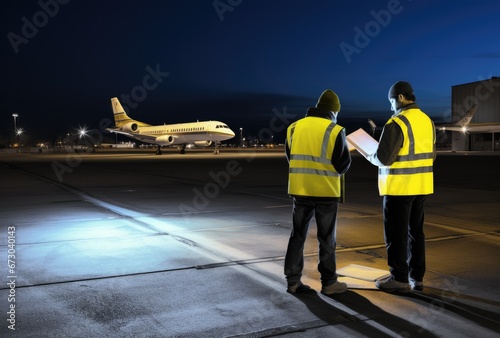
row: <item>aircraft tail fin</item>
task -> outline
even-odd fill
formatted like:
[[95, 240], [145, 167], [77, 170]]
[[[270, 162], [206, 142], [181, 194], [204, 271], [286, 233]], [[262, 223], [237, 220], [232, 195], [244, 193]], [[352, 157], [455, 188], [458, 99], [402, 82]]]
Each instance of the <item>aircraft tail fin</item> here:
[[112, 99], [111, 97], [111, 104], [114, 117], [115, 125], [116, 127], [120, 127], [124, 125], [132, 122], [136, 122], [142, 126], [148, 126], [148, 124], [145, 124], [139, 121], [132, 119], [128, 116], [120, 102], [117, 97], [113, 97]]
[[462, 126], [462, 127], [467, 126], [468, 126], [477, 110], [478, 105], [477, 104], [473, 104], [468, 110], [455, 124]]

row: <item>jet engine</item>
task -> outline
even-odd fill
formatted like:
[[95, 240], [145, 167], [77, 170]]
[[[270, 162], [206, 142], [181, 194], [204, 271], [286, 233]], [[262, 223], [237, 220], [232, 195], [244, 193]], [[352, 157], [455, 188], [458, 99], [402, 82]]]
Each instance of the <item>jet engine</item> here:
[[198, 141], [194, 142], [195, 146], [198, 147], [207, 147], [211, 145], [212, 145], [213, 141], [209, 140], [205, 141]]
[[134, 132], [134, 133], [139, 131], [139, 127], [137, 123], [133, 122], [126, 124], [120, 128], [122, 129], [120, 130], [127, 132]]
[[163, 135], [156, 138], [156, 142], [155, 143], [163, 145], [170, 145], [174, 143], [175, 139], [172, 135]]

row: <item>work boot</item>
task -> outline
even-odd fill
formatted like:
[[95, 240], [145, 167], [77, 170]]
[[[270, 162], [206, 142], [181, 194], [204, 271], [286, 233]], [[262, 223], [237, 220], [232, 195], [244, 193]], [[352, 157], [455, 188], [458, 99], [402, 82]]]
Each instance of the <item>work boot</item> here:
[[415, 280], [417, 279], [409, 278], [409, 285], [410, 283], [411, 290], [418, 291], [423, 291], [423, 283], [424, 282], [420, 281]]
[[301, 282], [297, 282], [299, 283], [288, 284], [287, 291], [288, 292], [292, 294], [303, 293], [313, 293], [317, 292], [310, 287], [311, 286], [306, 285]]
[[408, 283], [400, 282], [396, 281], [392, 275], [384, 279], [380, 279], [375, 282], [376, 287], [381, 290], [389, 292], [401, 292], [405, 293], [410, 291], [410, 287]]
[[342, 282], [336, 281], [335, 283], [327, 286], [323, 286], [321, 290], [321, 293], [327, 295], [329, 295], [337, 293], [342, 293], [346, 291], [347, 289], [347, 284]]

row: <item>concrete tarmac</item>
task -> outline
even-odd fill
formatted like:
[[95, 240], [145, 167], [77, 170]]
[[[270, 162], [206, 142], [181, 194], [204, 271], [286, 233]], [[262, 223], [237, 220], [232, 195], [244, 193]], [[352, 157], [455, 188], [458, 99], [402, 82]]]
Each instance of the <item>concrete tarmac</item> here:
[[[283, 272], [283, 262], [291, 226], [291, 200], [287, 195], [287, 163], [282, 151], [222, 150], [218, 156], [204, 151], [188, 151], [184, 156], [167, 150], [161, 157], [147, 152], [74, 153], [58, 154], [0, 154], [0, 258], [0, 337], [7, 337], [418, 337], [500, 337], [500, 220], [500, 157], [495, 153], [440, 153], [435, 163], [435, 194], [428, 198], [426, 211], [427, 269], [424, 292], [393, 294], [377, 290], [369, 279], [342, 277], [350, 287], [347, 292], [329, 297], [322, 295], [317, 267], [318, 249], [314, 219], [311, 224], [305, 250], [305, 267], [303, 281], [319, 292], [300, 296], [288, 295]], [[388, 271], [383, 237], [381, 203], [376, 181], [377, 169], [360, 156], [353, 154], [353, 163], [346, 177], [347, 202], [340, 206], [337, 230], [337, 270], [357, 266]]]

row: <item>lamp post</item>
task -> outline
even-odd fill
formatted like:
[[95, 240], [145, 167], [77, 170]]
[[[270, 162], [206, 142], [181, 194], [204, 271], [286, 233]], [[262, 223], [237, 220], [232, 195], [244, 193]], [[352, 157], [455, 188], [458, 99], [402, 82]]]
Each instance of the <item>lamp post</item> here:
[[16, 120], [18, 116], [18, 114], [17, 113], [13, 113], [12, 115], [14, 120], [14, 132], [17, 133], [17, 127]]
[[240, 147], [243, 147], [243, 129], [244, 128], [240, 127]]
[[18, 137], [20, 134], [18, 129], [17, 128], [17, 123], [16, 118], [17, 120], [18, 115], [17, 113], [13, 113], [12, 116], [14, 120], [14, 138], [13, 142], [16, 143], [17, 143]]

